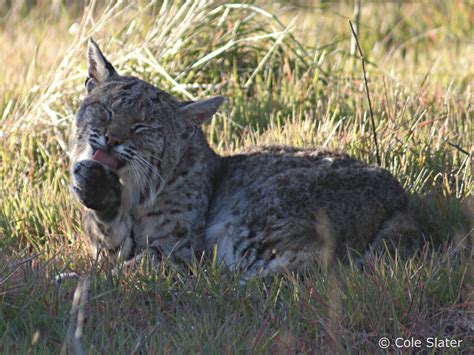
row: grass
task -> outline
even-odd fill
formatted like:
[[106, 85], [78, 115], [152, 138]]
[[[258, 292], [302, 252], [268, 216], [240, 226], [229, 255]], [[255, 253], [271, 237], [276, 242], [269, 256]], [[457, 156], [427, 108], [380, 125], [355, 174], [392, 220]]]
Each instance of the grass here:
[[[196, 262], [189, 272], [166, 263], [160, 271], [149, 270], [146, 262], [112, 275], [88, 256], [79, 223], [80, 209], [69, 193], [67, 145], [70, 125], [84, 91], [85, 43], [93, 35], [121, 74], [134, 74], [185, 99], [225, 94], [230, 101], [205, 128], [212, 146], [221, 154], [229, 154], [254, 144], [322, 145], [345, 151], [369, 163], [377, 162], [359, 58], [350, 54], [352, 3], [323, 1], [300, 5], [294, 2], [229, 4], [214, 1], [157, 3], [145, 1], [80, 3], [66, 0], [34, 4], [24, 1], [0, 4], [1, 69], [0, 74], [0, 353], [88, 352], [202, 353], [243, 352], [379, 352], [378, 339], [438, 337], [463, 340], [462, 350], [472, 349], [472, 229], [474, 212], [472, 170], [474, 43], [472, 39], [474, 8], [468, 1], [394, 2], [373, 1], [363, 4], [358, 37], [367, 60], [367, 72], [382, 166], [393, 172], [410, 192], [421, 226], [430, 241], [417, 257], [407, 261], [373, 257], [366, 273], [354, 266], [336, 263], [326, 270], [315, 267], [300, 275], [283, 275], [239, 285], [239, 275], [230, 274], [208, 261]], [[55, 284], [54, 277], [63, 271], [75, 271], [82, 277]]]

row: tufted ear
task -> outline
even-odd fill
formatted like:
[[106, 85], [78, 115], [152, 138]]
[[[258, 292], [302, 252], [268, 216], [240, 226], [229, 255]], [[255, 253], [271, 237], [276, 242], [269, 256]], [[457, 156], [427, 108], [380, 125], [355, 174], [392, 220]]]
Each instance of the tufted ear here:
[[110, 77], [118, 75], [111, 63], [107, 60], [96, 43], [93, 39], [89, 39], [88, 44], [87, 58], [88, 68], [88, 77], [86, 81], [86, 87], [89, 92], [92, 88], [98, 84], [103, 82]]
[[219, 107], [225, 100], [225, 97], [220, 96], [210, 98], [198, 101], [182, 102], [179, 109], [184, 115], [187, 118], [193, 122], [194, 124], [199, 125], [203, 123], [207, 120], [211, 118], [217, 111]]

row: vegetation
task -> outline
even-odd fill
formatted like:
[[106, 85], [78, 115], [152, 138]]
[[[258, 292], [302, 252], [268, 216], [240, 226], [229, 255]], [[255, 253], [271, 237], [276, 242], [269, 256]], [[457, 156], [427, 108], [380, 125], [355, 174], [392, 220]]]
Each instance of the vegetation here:
[[[150, 270], [145, 257], [141, 262], [112, 274], [88, 256], [79, 225], [79, 207], [69, 194], [67, 145], [73, 116], [84, 93], [86, 40], [93, 36], [120, 72], [138, 76], [184, 99], [218, 95], [228, 96], [228, 103], [205, 128], [214, 149], [227, 155], [253, 144], [321, 145], [345, 151], [369, 163], [376, 163], [375, 146], [358, 52], [351, 54], [352, 33], [348, 21], [354, 18], [352, 1], [313, 1], [311, 5], [288, 1], [281, 4], [204, 1], [161, 2], [140, 0], [81, 3], [66, 0], [34, 2], [25, 0], [0, 3], [0, 124], [0, 353], [86, 352], [91, 353], [178, 353], [380, 352], [379, 337], [424, 339], [434, 337], [464, 340], [460, 350], [472, 348], [472, 243], [474, 219], [472, 160], [474, 50], [473, 31], [474, 8], [469, 1], [387, 2], [380, 0], [362, 3], [358, 38], [367, 60], [367, 74], [382, 165], [396, 175], [409, 191], [428, 242], [418, 256], [408, 260], [373, 256], [363, 272], [354, 264], [335, 263], [326, 269], [316, 266], [301, 275], [281, 275], [268, 279], [254, 279], [242, 286], [239, 277], [208, 260], [196, 261], [189, 272], [165, 262], [160, 270]], [[73, 271], [81, 276], [56, 282], [58, 274]]]

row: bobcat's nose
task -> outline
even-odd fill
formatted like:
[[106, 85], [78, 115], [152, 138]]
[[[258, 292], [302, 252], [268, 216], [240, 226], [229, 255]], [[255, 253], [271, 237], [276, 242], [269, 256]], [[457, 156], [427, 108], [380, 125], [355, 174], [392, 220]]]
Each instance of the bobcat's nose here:
[[106, 133], [105, 136], [106, 143], [108, 147], [113, 147], [120, 144], [121, 142], [121, 140], [117, 137], [113, 135], [109, 134], [111, 133]]

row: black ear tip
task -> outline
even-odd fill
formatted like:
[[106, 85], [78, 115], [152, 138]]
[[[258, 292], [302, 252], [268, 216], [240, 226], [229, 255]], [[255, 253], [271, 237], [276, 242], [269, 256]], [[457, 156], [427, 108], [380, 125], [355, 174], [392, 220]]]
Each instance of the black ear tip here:
[[88, 50], [91, 54], [92, 53], [96, 52], [95, 53], [99, 52], [101, 53], [100, 47], [98, 45], [93, 39], [94, 38], [89, 38], [88, 41]]
[[89, 38], [87, 44], [87, 52], [89, 57], [93, 56], [97, 51], [98, 47], [99, 48], [96, 43], [92, 38]]
[[214, 97], [215, 102], [219, 105], [219, 106], [225, 102], [229, 100], [226, 97], [222, 96], [218, 96]]

